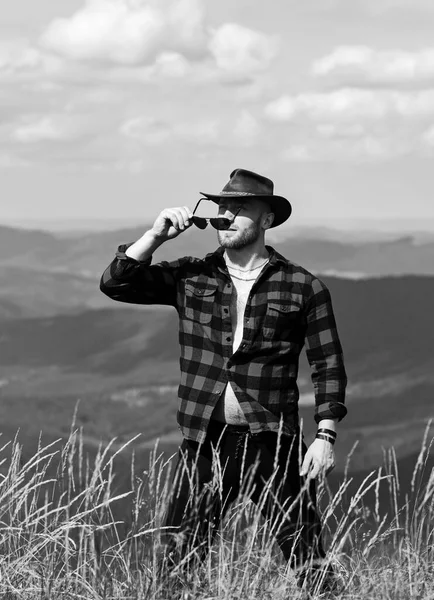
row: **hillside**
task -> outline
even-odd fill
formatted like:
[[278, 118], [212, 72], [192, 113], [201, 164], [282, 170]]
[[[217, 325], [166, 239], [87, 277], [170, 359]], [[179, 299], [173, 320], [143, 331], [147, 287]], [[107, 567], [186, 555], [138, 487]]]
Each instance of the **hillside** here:
[[[91, 445], [118, 435], [122, 440], [141, 432], [140, 448], [149, 449], [157, 436], [171, 449], [179, 439], [176, 423], [176, 390], [179, 376], [176, 310], [142, 306], [134, 310], [112, 302], [110, 309], [90, 310], [47, 318], [8, 319], [1, 323], [0, 348], [0, 418], [6, 434], [20, 427], [23, 435], [32, 430], [34, 438], [41, 429], [48, 436], [63, 437], [69, 430], [76, 403], [80, 398], [77, 418]], [[411, 276], [355, 281], [329, 277], [323, 278], [331, 290], [349, 378], [348, 398], [349, 414], [339, 428], [340, 469], [344, 469], [344, 459], [356, 440], [361, 440], [353, 458], [354, 469], [360, 471], [374, 467], [382, 458], [382, 448], [394, 444], [401, 458], [418, 452], [426, 420], [433, 416], [434, 378], [434, 321], [426, 316], [430, 312], [434, 290], [434, 277]], [[303, 358], [300, 371], [301, 411], [307, 436], [314, 434], [313, 397], [308, 368]]]

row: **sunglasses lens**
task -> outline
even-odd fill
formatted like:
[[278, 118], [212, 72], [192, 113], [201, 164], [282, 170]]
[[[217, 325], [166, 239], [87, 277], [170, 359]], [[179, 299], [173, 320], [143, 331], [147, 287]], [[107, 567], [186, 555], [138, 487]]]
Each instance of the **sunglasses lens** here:
[[201, 217], [193, 216], [191, 220], [197, 227], [201, 229], [205, 229], [207, 226], [207, 221], [206, 219]]
[[218, 217], [216, 218], [212, 218], [211, 217], [210, 222], [213, 227], [218, 230], [228, 230], [232, 222], [231, 220], [223, 217]]

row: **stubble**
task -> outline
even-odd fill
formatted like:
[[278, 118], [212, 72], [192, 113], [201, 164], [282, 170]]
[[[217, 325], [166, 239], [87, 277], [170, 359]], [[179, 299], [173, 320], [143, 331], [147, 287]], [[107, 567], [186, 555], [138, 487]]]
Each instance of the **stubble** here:
[[231, 235], [226, 235], [225, 231], [217, 231], [218, 243], [224, 248], [238, 250], [243, 249], [257, 242], [261, 233], [260, 223], [261, 217], [259, 217], [249, 228], [242, 231], [237, 231]]

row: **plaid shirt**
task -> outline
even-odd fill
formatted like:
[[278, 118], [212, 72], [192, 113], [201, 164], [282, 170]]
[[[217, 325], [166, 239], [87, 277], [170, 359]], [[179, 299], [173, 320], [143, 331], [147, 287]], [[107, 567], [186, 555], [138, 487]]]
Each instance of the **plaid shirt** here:
[[299, 356], [304, 344], [311, 369], [316, 402], [315, 421], [336, 417], [341, 420], [348, 411], [344, 405], [346, 381], [341, 345], [339, 340], [329, 292], [325, 284], [306, 270], [286, 259], [269, 246], [270, 260], [252, 287], [245, 310], [243, 336], [237, 351], [233, 353], [233, 335], [230, 312], [230, 304], [233, 285], [225, 264], [222, 247], [202, 259], [187, 257], [174, 261], [151, 265], [151, 259], [140, 263], [124, 254], [129, 245], [122, 245], [101, 279], [101, 290], [113, 300], [138, 304], [161, 304], [175, 307], [179, 315], [179, 340], [181, 349], [178, 421], [184, 437], [199, 442], [203, 442], [213, 410], [229, 381], [253, 433], [278, 430], [281, 422], [283, 433], [290, 435], [298, 431], [298, 404], [299, 394], [297, 383]]

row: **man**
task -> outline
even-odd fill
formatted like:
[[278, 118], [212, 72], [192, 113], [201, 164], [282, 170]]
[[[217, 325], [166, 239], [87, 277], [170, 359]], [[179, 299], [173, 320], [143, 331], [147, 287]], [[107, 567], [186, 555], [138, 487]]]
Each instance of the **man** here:
[[[115, 259], [102, 276], [101, 290], [114, 300], [142, 304], [163, 304], [175, 307], [179, 315], [181, 352], [178, 421], [183, 437], [173, 490], [165, 525], [174, 535], [166, 553], [174, 565], [188, 556], [204, 557], [210, 542], [231, 502], [241, 493], [248, 493], [270, 522], [280, 549], [298, 575], [299, 584], [322, 584], [322, 590], [331, 586], [332, 570], [320, 569], [325, 556], [321, 541], [321, 527], [315, 504], [315, 479], [333, 469], [336, 424], [347, 412], [344, 403], [346, 375], [329, 292], [325, 285], [308, 271], [286, 259], [265, 243], [265, 231], [287, 221], [292, 210], [289, 200], [274, 194], [273, 181], [250, 171], [236, 168], [221, 193], [203, 195], [218, 205], [218, 217], [207, 219], [199, 218], [187, 206], [162, 210], [150, 230], [133, 244], [120, 246]], [[209, 223], [218, 230], [219, 248], [202, 259], [188, 257], [152, 265], [152, 255], [161, 244], [175, 238], [194, 224], [204, 229]], [[316, 438], [307, 450], [299, 426], [297, 377], [299, 356], [304, 343], [311, 368], [316, 401], [315, 418], [318, 425]], [[220, 470], [221, 484], [217, 494], [212, 484], [216, 468]]]

